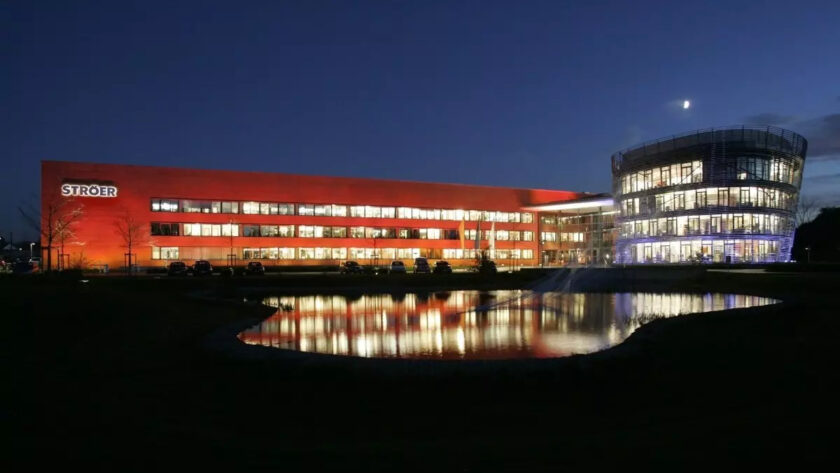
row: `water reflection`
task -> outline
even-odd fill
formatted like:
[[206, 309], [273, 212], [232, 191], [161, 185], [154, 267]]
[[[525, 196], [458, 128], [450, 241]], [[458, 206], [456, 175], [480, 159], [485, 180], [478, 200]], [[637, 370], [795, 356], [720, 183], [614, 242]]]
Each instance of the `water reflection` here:
[[767, 305], [777, 301], [764, 297], [729, 294], [620, 293], [616, 294], [571, 293], [533, 293], [528, 291], [511, 290], [507, 291], [459, 291], [394, 295], [382, 294], [346, 296], [324, 295], [267, 297], [262, 303], [278, 309], [271, 317], [240, 334], [240, 339], [246, 343], [308, 352], [369, 357], [462, 359], [537, 358], [558, 357], [601, 350], [621, 342], [642, 324], [654, 319], [682, 314]]

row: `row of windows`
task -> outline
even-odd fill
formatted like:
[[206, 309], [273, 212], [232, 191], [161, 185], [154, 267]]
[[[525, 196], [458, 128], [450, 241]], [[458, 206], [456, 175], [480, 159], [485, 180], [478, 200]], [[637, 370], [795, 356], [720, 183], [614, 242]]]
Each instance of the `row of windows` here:
[[[500, 241], [533, 241], [534, 232], [530, 231], [486, 230], [481, 230], [481, 240], [489, 241], [495, 231], [495, 240]], [[477, 230], [473, 229], [465, 230], [465, 239], [473, 242], [476, 238]]]
[[695, 160], [688, 162], [659, 166], [653, 168], [627, 174], [621, 177], [621, 182], [622, 194], [624, 194], [656, 188], [665, 187], [683, 184], [702, 182], [703, 178], [703, 174], [702, 161]]
[[666, 218], [636, 220], [624, 222], [620, 228], [621, 237], [676, 236], [736, 233], [747, 234], [785, 234], [789, 231], [790, 223], [789, 219], [777, 215], [757, 214], [728, 214], [672, 217]]
[[533, 214], [526, 212], [516, 212], [465, 210], [427, 209], [408, 207], [387, 207], [360, 205], [314, 204], [299, 204], [246, 201], [209, 201], [166, 199], [151, 199], [151, 211], [156, 212], [213, 213], [234, 214], [319, 216], [414, 219], [421, 220], [481, 221], [508, 223], [533, 223]]
[[[801, 167], [798, 160], [793, 161], [781, 157], [742, 156], [724, 161], [715, 178], [723, 179], [752, 180], [763, 180], [794, 184], [799, 182], [801, 175]], [[656, 167], [627, 174], [621, 177], [621, 189], [623, 194], [657, 188], [703, 181], [702, 161], [691, 161], [682, 163]]]
[[614, 220], [614, 212], [610, 211], [599, 214], [571, 215], [570, 216], [542, 215], [540, 217], [540, 222], [544, 225], [569, 225], [584, 224], [610, 226]]
[[776, 208], [786, 210], [792, 210], [795, 205], [795, 194], [781, 190], [758, 187], [721, 187], [672, 192], [626, 199], [621, 201], [621, 214], [627, 216], [681, 210], [689, 210], [715, 206], [736, 207], [757, 207]]
[[562, 232], [558, 233], [554, 232], [541, 232], [541, 241], [546, 242], [555, 242], [559, 241], [566, 242], [585, 242], [585, 234], [582, 232]]
[[560, 232], [561, 241], [566, 242], [584, 242], [585, 240], [584, 233], [580, 232]]
[[[460, 236], [458, 229], [411, 228], [348, 227], [330, 226], [297, 225], [297, 236], [301, 238], [348, 238], [364, 238], [401, 239], [441, 239], [458, 240]], [[295, 225], [287, 225], [227, 224], [171, 223], [151, 222], [151, 234], [155, 236], [235, 236], [254, 237], [275, 237], [288, 238], [295, 237]], [[501, 241], [533, 241], [533, 231], [523, 231], [495, 230], [495, 239]], [[465, 230], [465, 239], [475, 240], [476, 230]], [[486, 230], [481, 233], [484, 240], [489, 240], [492, 230]]]
[[[489, 259], [533, 259], [533, 249], [496, 249], [494, 250], [489, 250]], [[481, 250], [469, 249], [442, 249], [442, 255], [444, 259], [475, 259]]]
[[753, 179], [774, 181], [792, 184], [798, 181], [798, 172], [799, 166], [784, 158], [776, 158], [743, 156], [737, 158], [736, 164], [737, 168], [727, 167], [726, 178], [736, 178], [739, 180], [749, 180]]
[[[421, 256], [422, 250], [418, 248], [319, 248], [270, 247], [266, 248], [250, 248], [234, 249], [234, 253], [237, 258], [248, 260], [257, 259], [280, 260], [320, 260], [411, 259]], [[157, 260], [197, 259], [220, 260], [225, 260], [229, 257], [230, 249], [224, 248], [170, 247], [152, 247], [152, 259]], [[506, 259], [533, 259], [533, 249], [497, 249], [492, 251], [491, 258]], [[444, 259], [471, 259], [476, 257], [477, 250], [471, 249], [443, 249], [442, 254]]]
[[674, 263], [697, 262], [773, 262], [777, 260], [779, 249], [779, 243], [775, 240], [754, 239], [732, 240], [706, 240], [695, 239], [671, 241], [639, 243], [629, 245], [629, 260], [620, 262], [633, 263]]

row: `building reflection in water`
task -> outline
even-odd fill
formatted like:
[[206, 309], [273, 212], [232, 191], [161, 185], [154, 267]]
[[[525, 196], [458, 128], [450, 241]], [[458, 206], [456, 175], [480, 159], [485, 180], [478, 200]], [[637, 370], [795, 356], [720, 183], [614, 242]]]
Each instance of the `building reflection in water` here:
[[621, 293], [615, 294], [581, 293], [532, 293], [528, 291], [511, 290], [507, 291], [459, 291], [394, 295], [378, 294], [357, 296], [323, 295], [267, 297], [262, 303], [278, 309], [271, 317], [240, 334], [240, 339], [246, 343], [308, 352], [367, 357], [461, 359], [534, 358], [558, 357], [601, 350], [621, 342], [642, 324], [656, 318], [692, 313], [767, 305], [777, 301], [764, 297], [728, 294]]

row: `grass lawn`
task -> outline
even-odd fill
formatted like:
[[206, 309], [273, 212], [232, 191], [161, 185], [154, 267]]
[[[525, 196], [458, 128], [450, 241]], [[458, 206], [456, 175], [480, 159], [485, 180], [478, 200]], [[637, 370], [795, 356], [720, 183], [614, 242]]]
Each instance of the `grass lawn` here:
[[[390, 375], [303, 363], [233, 361], [201, 349], [204, 336], [222, 326], [266, 314], [262, 308], [198, 300], [186, 294], [205, 287], [223, 293], [227, 283], [213, 281], [100, 278], [87, 283], [29, 278], [0, 278], [4, 322], [2, 346], [8, 411], [4, 415], [10, 471], [34, 469], [49, 463], [115, 471], [181, 467], [208, 469], [339, 470], [533, 471], [637, 465], [726, 467], [735, 464], [796, 461], [799, 468], [834, 457], [834, 435], [821, 433], [836, 424], [838, 370], [837, 336], [840, 331], [840, 273], [763, 274], [700, 273], [684, 280], [662, 276], [613, 280], [614, 289], [699, 290], [767, 295], [787, 300], [786, 304], [738, 313], [697, 315], [651, 322], [628, 340], [626, 349], [544, 365], [545, 369], [434, 376]], [[488, 280], [458, 279], [463, 287], [515, 286], [528, 283], [529, 278]], [[299, 278], [288, 278], [283, 287], [304, 287]], [[341, 279], [319, 281], [333, 288]]]

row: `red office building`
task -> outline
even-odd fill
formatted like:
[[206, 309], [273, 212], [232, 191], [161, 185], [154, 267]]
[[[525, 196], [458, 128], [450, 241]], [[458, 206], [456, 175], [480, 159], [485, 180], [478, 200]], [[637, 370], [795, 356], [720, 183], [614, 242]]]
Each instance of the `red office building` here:
[[256, 259], [267, 265], [334, 265], [350, 259], [365, 264], [385, 264], [398, 259], [412, 265], [415, 257], [449, 260], [454, 266], [473, 264], [477, 248], [490, 251], [497, 264], [525, 266], [551, 262], [542, 250], [540, 219], [541, 208], [561, 213], [565, 203], [593, 200], [593, 194], [563, 191], [320, 176], [51, 161], [42, 161], [42, 240], [44, 265], [55, 267], [111, 268], [164, 266], [171, 261], [209, 260], [214, 265], [240, 265]]

